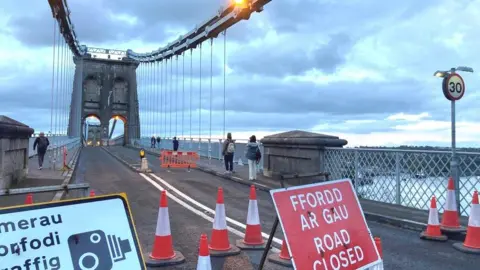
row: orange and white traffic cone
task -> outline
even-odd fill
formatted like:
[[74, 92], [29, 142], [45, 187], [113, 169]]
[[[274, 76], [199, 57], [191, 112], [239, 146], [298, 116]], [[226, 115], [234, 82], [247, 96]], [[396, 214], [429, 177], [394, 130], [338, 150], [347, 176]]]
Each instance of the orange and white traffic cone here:
[[480, 254], [480, 211], [479, 196], [477, 191], [474, 191], [470, 212], [469, 220], [465, 240], [463, 243], [458, 242], [453, 244], [453, 247], [463, 252], [476, 254]]
[[374, 237], [375, 247], [376, 245], [377, 250], [382, 261], [370, 268], [373, 270], [382, 270], [384, 269], [383, 260], [383, 252], [382, 243], [380, 237]]
[[420, 236], [421, 239], [439, 241], [447, 241], [448, 239], [447, 235], [442, 235], [440, 228], [438, 213], [435, 196], [432, 196], [430, 209], [429, 212], [428, 224], [426, 230], [421, 233]]
[[199, 254], [197, 265], [197, 270], [212, 270], [211, 260], [209, 251], [208, 246], [208, 241], [207, 236], [206, 234], [202, 234], [200, 239]]
[[442, 231], [456, 233], [464, 232], [466, 228], [460, 226], [459, 217], [457, 210], [457, 204], [455, 196], [455, 192], [454, 181], [452, 177], [450, 177], [448, 182], [447, 191], [447, 196], [442, 217], [441, 228]]
[[280, 253], [274, 253], [268, 256], [268, 260], [273, 263], [284, 266], [288, 267], [292, 267], [293, 266], [290, 255], [288, 247], [286, 244], [285, 240], [283, 240], [282, 243], [282, 245]]
[[243, 240], [237, 240], [236, 245], [238, 247], [241, 249], [250, 250], [260, 250], [265, 249], [266, 245], [262, 236], [262, 232], [259, 215], [255, 186], [251, 184], [250, 191], [250, 195], [248, 209], [245, 235]]
[[209, 248], [211, 252], [211, 256], [219, 256], [223, 257], [227, 256], [236, 255], [240, 253], [240, 249], [230, 244], [227, 226], [225, 208], [224, 202], [223, 189], [219, 186], [217, 196], [217, 200], [212, 232], [211, 237], [211, 243], [209, 244]]
[[27, 205], [33, 204], [33, 196], [30, 192], [29, 194], [26, 195], [28, 196], [26, 196], [24, 204]]
[[180, 252], [173, 250], [172, 238], [171, 234], [169, 217], [167, 197], [165, 189], [161, 194], [160, 204], [157, 222], [155, 237], [153, 245], [152, 252], [145, 256], [146, 265], [155, 267], [179, 264], [185, 261], [184, 256]]

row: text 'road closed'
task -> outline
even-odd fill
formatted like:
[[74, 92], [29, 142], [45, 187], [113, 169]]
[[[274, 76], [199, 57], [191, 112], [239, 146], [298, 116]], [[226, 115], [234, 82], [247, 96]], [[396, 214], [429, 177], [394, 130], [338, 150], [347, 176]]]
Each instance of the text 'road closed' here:
[[81, 270], [120, 269], [146, 269], [143, 261], [127, 204], [123, 194], [117, 195], [29, 206], [25, 207], [0, 209], [0, 270], [51, 270], [66, 269]]
[[365, 220], [357, 198], [350, 181], [346, 179], [291, 188], [270, 191], [285, 234], [286, 240], [293, 258], [295, 269], [331, 270], [348, 269], [364, 269], [378, 262], [380, 258]]

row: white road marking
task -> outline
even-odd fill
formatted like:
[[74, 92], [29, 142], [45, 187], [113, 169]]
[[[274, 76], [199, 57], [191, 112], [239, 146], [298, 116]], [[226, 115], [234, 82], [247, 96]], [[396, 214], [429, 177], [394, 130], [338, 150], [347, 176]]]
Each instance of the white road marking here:
[[[215, 214], [215, 210], [208, 207], [190, 197], [177, 189], [161, 178], [156, 175], [151, 173], [150, 176], [154, 177], [156, 179], [161, 183], [178, 194], [178, 195], [182, 197], [186, 200], [208, 212]], [[246, 229], [246, 225], [240, 222], [235, 220], [228, 217], [227, 216], [226, 220], [231, 223], [235, 225], [244, 229]], [[276, 244], [282, 245], [282, 240], [275, 237], [274, 236], [273, 241], [273, 242], [278, 243]], [[262, 237], [266, 238], [264, 239], [269, 239], [269, 234], [263, 233], [262, 231]]]
[[[169, 192], [167, 192], [167, 196], [171, 199], [192, 212], [208, 221], [213, 223], [214, 219], [205, 214], [189, 205]], [[139, 173], [140, 177], [141, 176], [151, 184], [159, 190], [161, 191], [166, 190], [156, 182], [144, 174], [143, 173]], [[236, 229], [229, 226], [227, 226], [227, 229], [239, 237], [243, 239], [245, 235], [244, 233]], [[271, 249], [274, 252], [278, 253], [281, 251], [273, 246]], [[245, 224], [243, 228], [246, 228]], [[173, 187], [172, 190], [174, 190]]]

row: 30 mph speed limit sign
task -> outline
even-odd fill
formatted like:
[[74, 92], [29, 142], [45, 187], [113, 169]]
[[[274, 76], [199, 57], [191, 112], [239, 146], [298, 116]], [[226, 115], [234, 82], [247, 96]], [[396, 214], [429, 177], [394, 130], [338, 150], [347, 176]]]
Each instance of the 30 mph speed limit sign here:
[[443, 91], [444, 95], [447, 99], [451, 101], [455, 101], [460, 100], [463, 96], [465, 92], [465, 84], [463, 79], [459, 74], [455, 73], [452, 73], [443, 79]]

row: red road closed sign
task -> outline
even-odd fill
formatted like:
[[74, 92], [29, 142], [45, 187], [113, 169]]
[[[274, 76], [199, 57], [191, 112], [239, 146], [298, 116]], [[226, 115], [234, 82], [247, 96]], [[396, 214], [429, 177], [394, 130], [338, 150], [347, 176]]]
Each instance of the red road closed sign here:
[[280, 222], [284, 232], [285, 239], [290, 251], [294, 268], [301, 270], [311, 269], [316, 270], [365, 269], [380, 262], [380, 257], [363, 214], [360, 204], [349, 179], [345, 179], [283, 189], [270, 190]]

